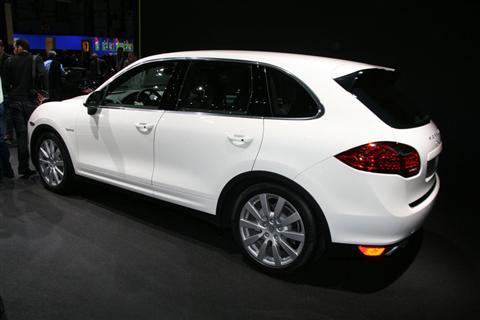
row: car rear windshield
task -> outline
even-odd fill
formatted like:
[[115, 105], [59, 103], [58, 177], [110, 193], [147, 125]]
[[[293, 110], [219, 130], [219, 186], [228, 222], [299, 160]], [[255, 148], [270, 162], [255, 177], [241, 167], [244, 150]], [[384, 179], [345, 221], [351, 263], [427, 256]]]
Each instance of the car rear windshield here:
[[390, 126], [396, 128], [410, 128], [425, 125], [430, 121], [430, 117], [422, 111], [419, 105], [407, 97], [397, 86], [398, 72], [379, 69], [366, 69], [344, 76], [335, 79], [342, 87], [351, 93], [383, 121]]

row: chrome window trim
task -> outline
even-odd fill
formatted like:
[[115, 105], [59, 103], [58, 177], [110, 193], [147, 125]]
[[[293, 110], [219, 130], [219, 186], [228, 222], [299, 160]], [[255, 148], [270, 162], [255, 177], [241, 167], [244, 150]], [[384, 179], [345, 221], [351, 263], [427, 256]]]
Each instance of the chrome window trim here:
[[137, 108], [133, 107], [129, 107], [129, 105], [122, 105], [118, 106], [114, 105], [101, 105], [97, 107], [100, 109], [104, 109], [123, 110], [128, 110], [147, 111], [151, 111], [149, 112], [156, 111], [166, 111], [166, 109], [159, 109], [155, 107], [141, 107]]
[[166, 113], [173, 113], [178, 114], [182, 113], [182, 114], [186, 113], [195, 114], [201, 116], [213, 116], [232, 117], [243, 118], [262, 119], [269, 119], [264, 117], [258, 116], [245, 115], [233, 114], [226, 113], [210, 112], [197, 111], [189, 110], [165, 110]]

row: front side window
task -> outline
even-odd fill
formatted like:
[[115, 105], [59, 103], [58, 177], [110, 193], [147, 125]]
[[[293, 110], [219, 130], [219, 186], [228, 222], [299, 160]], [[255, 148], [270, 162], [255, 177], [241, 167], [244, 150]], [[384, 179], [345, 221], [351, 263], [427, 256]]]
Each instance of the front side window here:
[[303, 118], [312, 117], [318, 114], [319, 110], [318, 106], [312, 97], [300, 83], [286, 74], [278, 70], [271, 68], [267, 68], [267, 80], [273, 117], [290, 118]]
[[179, 104], [179, 109], [183, 110], [209, 112], [232, 114], [247, 114], [252, 96], [252, 86], [251, 65], [246, 63], [241, 63], [217, 61], [193, 61], [190, 66], [180, 97]]
[[121, 76], [109, 85], [104, 100], [104, 104], [109, 105], [119, 105], [140, 108], [159, 108], [162, 104], [162, 99], [172, 77], [176, 64], [175, 62], [163, 62], [159, 63], [152, 63], [138, 67]]

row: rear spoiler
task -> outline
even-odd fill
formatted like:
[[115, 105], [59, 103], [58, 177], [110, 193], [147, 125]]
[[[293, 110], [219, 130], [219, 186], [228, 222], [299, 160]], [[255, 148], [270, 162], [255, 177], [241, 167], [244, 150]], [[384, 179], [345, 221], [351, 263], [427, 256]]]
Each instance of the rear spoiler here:
[[[397, 80], [399, 76], [399, 72], [393, 69], [373, 68], [368, 68], [370, 69], [365, 69], [354, 72], [340, 77], [335, 78], [334, 80], [346, 90], [350, 92], [353, 88], [357, 82], [362, 76], [365, 73], [374, 73], [378, 72], [378, 70], [386, 71], [390, 71], [392, 76], [391, 81], [393, 82]], [[386, 73], [381, 73], [384, 74]]]

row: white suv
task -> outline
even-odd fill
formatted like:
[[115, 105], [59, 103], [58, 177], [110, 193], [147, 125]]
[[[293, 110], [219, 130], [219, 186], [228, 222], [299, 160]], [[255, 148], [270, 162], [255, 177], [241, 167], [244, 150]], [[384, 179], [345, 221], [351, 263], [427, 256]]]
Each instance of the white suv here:
[[235, 51], [199, 51], [162, 54], [142, 59], [122, 70], [90, 95], [42, 105], [31, 115], [29, 131], [31, 153], [46, 189], [63, 193], [73, 186], [76, 174], [217, 216], [220, 224], [231, 226], [242, 251], [254, 264], [270, 272], [291, 272], [323, 252], [329, 243], [355, 244], [364, 255], [386, 255], [396, 249], [396, 245], [418, 229], [430, 210], [439, 190], [439, 179], [436, 170], [442, 146], [438, 129], [428, 117], [419, 115], [409, 102], [405, 102], [395, 89], [396, 72], [392, 69], [354, 62], [311, 56], [278, 53]]

